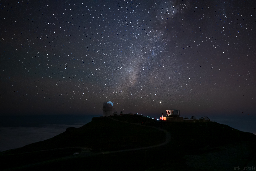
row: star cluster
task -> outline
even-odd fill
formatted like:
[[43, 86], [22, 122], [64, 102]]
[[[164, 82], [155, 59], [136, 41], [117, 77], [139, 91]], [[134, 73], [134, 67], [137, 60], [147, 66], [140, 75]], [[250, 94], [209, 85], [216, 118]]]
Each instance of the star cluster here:
[[147, 0], [140, 1], [132, 0], [112, 0], [84, 1], [80, 0], [70, 1], [24, 1], [5, 1], [0, 3], [0, 50], [0, 77], [1, 89], [0, 93], [1, 109], [4, 113], [22, 114], [26, 113], [83, 114], [102, 113], [102, 103], [111, 100], [114, 104], [115, 109], [119, 111], [153, 114], [161, 113], [167, 109], [179, 109], [186, 114], [212, 114], [216, 113], [243, 114], [255, 114], [256, 82], [255, 76], [256, 70], [255, 54], [256, 38], [255, 30], [256, 26], [256, 2], [248, 0], [242, 1], [237, 0], [227, 1], [200, 1], [178, 0], [161, 1]]

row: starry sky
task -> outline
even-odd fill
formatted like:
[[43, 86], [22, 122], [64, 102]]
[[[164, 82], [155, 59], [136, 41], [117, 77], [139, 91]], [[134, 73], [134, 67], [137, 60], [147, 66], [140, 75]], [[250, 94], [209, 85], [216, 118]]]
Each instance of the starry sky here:
[[167, 109], [179, 109], [181, 114], [208, 115], [220, 114], [235, 115], [256, 115], [256, 8], [256, 1], [250, 0], [199, 0], [195, 1], [185, 0], [171, 0], [167, 1], [147, 0], [44, 0], [40, 1], [22, 0], [5, 0], [0, 2], [0, 110], [2, 114], [102, 114], [103, 102], [112, 101], [115, 109], [119, 113], [122, 109], [124, 113], [135, 112], [146, 114], [160, 114]]

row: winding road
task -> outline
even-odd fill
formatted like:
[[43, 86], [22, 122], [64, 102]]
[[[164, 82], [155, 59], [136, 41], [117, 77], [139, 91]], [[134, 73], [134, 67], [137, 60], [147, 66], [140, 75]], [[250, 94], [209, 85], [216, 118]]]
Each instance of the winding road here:
[[[37, 166], [39, 165], [48, 163], [48, 164], [53, 162], [66, 160], [70, 159], [86, 157], [98, 155], [110, 154], [117, 153], [134, 151], [151, 149], [154, 148], [163, 146], [169, 143], [171, 139], [171, 136], [169, 132], [163, 129], [151, 126], [147, 126], [164, 132], [166, 136], [166, 138], [164, 142], [160, 144], [144, 147], [135, 148], [131, 149], [120, 150], [114, 151], [108, 151], [95, 153], [91, 152], [86, 148], [80, 147], [67, 147], [66, 150], [67, 149], [74, 148], [79, 149], [82, 151], [79, 153], [74, 153], [74, 155], [70, 156], [68, 156], [51, 160], [39, 162], [22, 166], [15, 168], [7, 169], [10, 170], [15, 170], [18, 168], [28, 168], [33, 166]], [[141, 125], [136, 123], [131, 123], [123, 121], [120, 121], [111, 117], [108, 117], [111, 119], [115, 121], [120, 122], [127, 123], [140, 126], [145, 127], [145, 125]], [[40, 150], [43, 151], [50, 151], [59, 150], [57, 149], [52, 149], [48, 150]], [[64, 147], [59, 149], [65, 149]], [[39, 152], [41, 151], [36, 151]]]
[[[171, 139], [171, 136], [169, 132], [163, 129], [151, 126], [146, 126], [149, 127], [165, 132], [166, 136], [165, 142], [163, 142], [163, 143], [151, 146], [137, 148], [131, 149], [120, 150], [116, 151], [102, 152], [100, 153], [102, 154], [106, 154], [115, 153], [124, 152], [133, 151], [142, 150], [149, 149], [157, 147], [163, 146], [169, 143]], [[111, 119], [118, 122], [122, 122], [131, 124], [135, 125], [139, 125], [140, 126], [145, 127], [145, 125], [141, 125], [136, 123], [132, 123], [121, 121], [118, 120], [113, 118], [109, 117]]]

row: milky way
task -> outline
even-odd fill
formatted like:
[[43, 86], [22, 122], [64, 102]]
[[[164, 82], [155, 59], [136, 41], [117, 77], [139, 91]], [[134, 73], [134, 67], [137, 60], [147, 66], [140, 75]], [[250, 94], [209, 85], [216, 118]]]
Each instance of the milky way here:
[[256, 107], [256, 81], [255, 77], [256, 69], [255, 61], [256, 57], [256, 36], [255, 32], [256, 24], [256, 2], [250, 0], [214, 1], [209, 0], [205, 1], [174, 0], [166, 1], [141, 0], [137, 1], [128, 0], [118, 1], [113, 0], [65, 1], [6, 1], [0, 3], [0, 23], [0, 48], [1, 52], [0, 79], [1, 87], [0, 96], [2, 113], [9, 114], [48, 114], [102, 114], [102, 102], [113, 101], [116, 111], [137, 112], [147, 114], [156, 114], [161, 113], [167, 109], [179, 109], [185, 114], [231, 114], [250, 115], [255, 114]]

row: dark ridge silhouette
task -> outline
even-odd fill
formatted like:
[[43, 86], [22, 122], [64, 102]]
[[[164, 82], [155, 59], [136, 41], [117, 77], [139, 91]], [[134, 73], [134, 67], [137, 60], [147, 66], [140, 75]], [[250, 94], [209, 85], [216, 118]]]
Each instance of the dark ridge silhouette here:
[[256, 160], [255, 156], [256, 152], [255, 144], [256, 138], [255, 134], [240, 131], [225, 125], [214, 122], [169, 122], [159, 121], [139, 115], [125, 114], [106, 117], [94, 117], [91, 122], [79, 128], [69, 128], [64, 132], [50, 139], [25, 146], [21, 148], [0, 152], [1, 170], [9, 169], [26, 170], [130, 170], [228, 170], [234, 170], [235, 167], [243, 168], [255, 165]]

